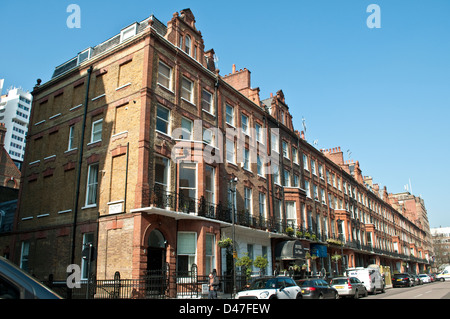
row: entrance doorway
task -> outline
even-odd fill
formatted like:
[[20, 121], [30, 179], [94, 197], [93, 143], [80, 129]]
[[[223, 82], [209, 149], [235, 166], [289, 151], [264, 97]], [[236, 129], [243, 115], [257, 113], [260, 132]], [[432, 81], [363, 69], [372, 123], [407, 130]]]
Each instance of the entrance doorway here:
[[166, 262], [166, 240], [160, 231], [155, 229], [149, 234], [147, 253], [147, 273], [145, 278], [146, 280], [146, 292], [147, 298], [161, 298], [165, 296], [167, 291], [169, 282], [168, 269]]
[[147, 263], [147, 272], [162, 271], [165, 267], [166, 243], [163, 235], [160, 231], [155, 229], [151, 232], [148, 240]]

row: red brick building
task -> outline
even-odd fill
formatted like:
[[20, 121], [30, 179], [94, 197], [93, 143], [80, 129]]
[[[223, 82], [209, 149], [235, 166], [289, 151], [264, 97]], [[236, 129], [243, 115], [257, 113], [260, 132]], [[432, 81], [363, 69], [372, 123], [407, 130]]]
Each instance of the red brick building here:
[[[14, 260], [43, 280], [51, 274], [56, 278], [65, 278], [67, 264], [81, 264], [83, 276], [87, 276], [87, 269], [81, 255], [85, 243], [92, 243], [98, 253], [93, 269], [98, 279], [110, 279], [118, 270], [123, 278], [141, 278], [146, 272], [168, 267], [171, 272], [188, 273], [194, 263], [202, 275], [216, 268], [220, 275], [230, 272], [230, 256], [219, 245], [221, 239], [234, 236], [238, 258], [246, 254], [251, 258], [266, 256], [270, 263], [264, 271], [268, 274], [298, 266], [312, 272], [342, 270], [343, 266], [363, 266], [371, 263], [395, 265], [405, 257], [399, 253], [412, 242], [423, 250], [429, 249], [421, 231], [392, 207], [385, 196], [366, 182], [357, 163], [345, 163], [340, 149], [321, 151], [310, 145], [295, 128], [282, 89], [267, 99], [260, 99], [258, 88], [251, 88], [250, 70], [233, 68], [230, 74], [221, 76], [214, 63], [214, 50], [206, 50], [202, 35], [196, 28], [194, 15], [188, 8], [178, 13], [165, 25], [153, 16], [124, 28], [120, 33], [100, 45], [84, 50], [74, 58], [56, 68], [53, 78], [46, 83], [38, 83], [33, 92], [33, 104], [16, 227]], [[302, 256], [284, 251], [287, 242], [302, 247]], [[331, 257], [341, 253], [341, 248], [346, 257], [335, 263]], [[416, 259], [422, 268], [429, 263], [424, 259]], [[237, 177], [236, 192], [229, 182]], [[401, 237], [414, 228], [414, 236]]]

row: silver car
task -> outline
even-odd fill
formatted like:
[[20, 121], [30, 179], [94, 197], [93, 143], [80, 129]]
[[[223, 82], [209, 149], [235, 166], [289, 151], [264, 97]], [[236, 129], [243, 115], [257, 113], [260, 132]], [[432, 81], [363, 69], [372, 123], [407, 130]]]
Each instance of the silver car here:
[[59, 295], [49, 289], [34, 278], [12, 263], [3, 257], [0, 257], [0, 299], [62, 299]]
[[352, 297], [356, 299], [362, 296], [367, 296], [368, 292], [365, 286], [358, 278], [354, 277], [338, 277], [331, 280], [330, 285], [338, 291], [340, 297]]

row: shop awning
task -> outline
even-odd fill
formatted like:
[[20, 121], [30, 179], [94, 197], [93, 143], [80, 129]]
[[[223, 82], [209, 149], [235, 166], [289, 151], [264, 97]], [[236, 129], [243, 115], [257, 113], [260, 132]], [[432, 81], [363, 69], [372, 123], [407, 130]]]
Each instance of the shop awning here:
[[275, 248], [275, 259], [278, 260], [289, 260], [304, 259], [305, 257], [305, 252], [303, 246], [301, 242], [297, 240], [292, 240], [294, 241], [285, 241], [278, 244]]

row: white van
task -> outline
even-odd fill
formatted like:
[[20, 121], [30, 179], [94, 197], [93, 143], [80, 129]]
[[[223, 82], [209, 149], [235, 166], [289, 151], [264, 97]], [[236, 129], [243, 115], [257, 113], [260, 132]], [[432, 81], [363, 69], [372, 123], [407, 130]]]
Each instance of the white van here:
[[381, 274], [378, 266], [372, 265], [367, 268], [360, 267], [352, 268], [347, 269], [348, 277], [355, 277], [359, 279], [365, 286], [368, 292], [375, 295], [377, 291], [385, 292], [385, 284]]
[[443, 271], [442, 271], [436, 275], [436, 280], [442, 281], [449, 280], [450, 280], [450, 266], [446, 266]]

